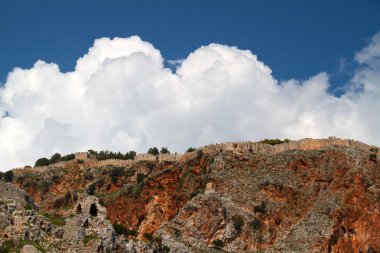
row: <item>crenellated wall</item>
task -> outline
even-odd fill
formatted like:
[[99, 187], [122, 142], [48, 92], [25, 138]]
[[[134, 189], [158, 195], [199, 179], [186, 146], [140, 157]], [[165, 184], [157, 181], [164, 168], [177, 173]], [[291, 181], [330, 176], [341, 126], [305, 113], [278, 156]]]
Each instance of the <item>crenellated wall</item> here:
[[101, 166], [110, 165], [123, 167], [127, 166], [131, 166], [134, 162], [133, 160], [129, 160], [113, 159], [108, 159], [106, 160], [96, 161], [95, 164], [95, 166]]
[[[271, 145], [262, 143], [246, 141], [247, 142], [229, 142], [218, 144], [213, 144], [198, 148], [194, 151], [183, 154], [161, 154], [157, 156], [146, 154], [139, 154], [135, 156], [134, 160], [106, 159], [108, 160], [95, 161], [91, 162], [91, 166], [99, 167], [101, 166], [110, 165], [124, 167], [128, 167], [140, 161], [150, 161], [154, 162], [156, 161], [160, 162], [167, 161], [184, 161], [195, 158], [200, 150], [204, 153], [208, 154], [210, 153], [222, 151], [234, 151], [243, 150], [264, 153], [274, 154], [290, 150], [313, 150], [335, 145], [361, 149], [361, 150], [368, 151], [372, 148], [378, 148], [355, 140], [346, 139], [342, 139], [334, 137], [330, 137], [327, 139], [314, 139], [308, 138], [276, 145]], [[14, 168], [13, 173], [28, 172], [38, 172], [45, 171], [50, 168], [58, 167], [62, 167], [68, 162], [59, 162], [49, 166]], [[87, 152], [77, 152], [75, 154], [77, 159], [87, 160]], [[377, 153], [380, 157], [380, 148]]]
[[78, 160], [86, 160], [88, 159], [87, 154], [89, 153], [85, 152], [76, 152], [75, 155], [75, 159]]

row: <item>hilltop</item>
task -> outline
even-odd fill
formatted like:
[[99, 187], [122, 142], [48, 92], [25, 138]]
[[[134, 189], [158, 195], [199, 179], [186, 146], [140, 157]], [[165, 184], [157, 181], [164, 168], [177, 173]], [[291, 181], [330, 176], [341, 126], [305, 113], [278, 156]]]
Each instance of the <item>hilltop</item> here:
[[208, 145], [184, 154], [163, 154], [157, 155], [139, 154], [128, 160], [112, 159], [99, 161], [85, 152], [78, 152], [72, 160], [54, 163], [47, 166], [17, 168], [12, 171], [13, 176], [0, 184], [0, 251], [9, 252], [23, 249], [27, 252], [263, 252], [380, 252], [380, 175], [379, 148], [361, 142], [331, 137], [327, 139], [306, 139], [273, 145], [253, 142], [234, 142]]

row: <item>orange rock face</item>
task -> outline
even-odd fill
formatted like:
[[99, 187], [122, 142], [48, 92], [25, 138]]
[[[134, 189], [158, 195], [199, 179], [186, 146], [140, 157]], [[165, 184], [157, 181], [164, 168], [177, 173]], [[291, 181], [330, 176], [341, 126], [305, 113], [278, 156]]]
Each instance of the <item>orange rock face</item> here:
[[165, 235], [176, 241], [202, 249], [217, 246], [227, 251], [234, 252], [256, 251], [273, 252], [380, 252], [380, 162], [369, 159], [370, 152], [348, 147], [331, 146], [316, 150], [287, 150], [283, 152], [267, 154], [238, 149], [199, 155], [191, 160], [167, 162], [138, 162], [130, 168], [120, 168], [110, 167], [92, 168], [90, 163], [84, 164], [69, 163], [63, 168], [36, 175], [29, 174], [19, 175], [14, 182], [29, 193], [44, 211], [67, 214], [79, 198], [91, 194], [97, 196], [107, 209], [107, 216], [111, 223], [118, 223], [129, 229], [137, 232], [136, 238], [145, 240], [148, 234], [156, 236]]

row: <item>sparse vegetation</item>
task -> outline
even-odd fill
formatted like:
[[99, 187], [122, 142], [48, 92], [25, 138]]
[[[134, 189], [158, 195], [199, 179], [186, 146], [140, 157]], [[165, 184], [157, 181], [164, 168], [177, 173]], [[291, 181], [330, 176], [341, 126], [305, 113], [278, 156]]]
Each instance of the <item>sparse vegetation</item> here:
[[60, 160], [61, 161], [68, 161], [76, 159], [75, 158], [75, 154], [72, 153], [61, 157]]
[[75, 159], [75, 154], [70, 154], [63, 156], [60, 155], [62, 154], [56, 153], [53, 155], [52, 155], [50, 159], [49, 159], [45, 157], [37, 159], [36, 163], [35, 161], [35, 166], [48, 166], [48, 165], [56, 163], [60, 161], [67, 161]]
[[88, 150], [88, 153], [90, 157], [94, 157], [98, 160], [116, 159], [125, 160], [133, 160], [136, 155], [136, 152], [134, 151], [130, 151], [124, 154], [123, 154], [120, 152], [112, 152], [107, 150], [103, 151], [100, 151]]
[[160, 154], [170, 154], [170, 152], [168, 148], [166, 147], [162, 147], [160, 151]]
[[61, 154], [57, 153], [53, 154], [55, 155], [52, 155], [49, 162], [51, 163], [49, 164], [55, 163], [59, 161], [60, 161], [61, 157]]
[[147, 240], [152, 242], [153, 241], [153, 237], [151, 233], [144, 233], [144, 236]]
[[186, 153], [192, 152], [196, 150], [194, 147], [189, 147], [186, 151]]
[[12, 250], [15, 246], [15, 243], [14, 245], [13, 240], [5, 240], [0, 247], [0, 252], [5, 253], [12, 252]]
[[43, 253], [47, 253], [47, 250], [38, 243], [39, 242], [28, 240], [19, 240], [16, 245], [13, 241], [14, 240], [5, 240], [0, 247], [0, 252], [3, 253], [20, 252], [21, 249], [26, 245], [31, 245], [35, 247], [39, 252]]
[[4, 178], [6, 182], [11, 182], [13, 180], [14, 174], [13, 176], [13, 171], [11, 170], [8, 171], [4, 173]]
[[241, 230], [244, 225], [244, 221], [242, 216], [238, 215], [234, 215], [232, 218], [233, 224], [236, 230]]
[[189, 172], [190, 171], [186, 170], [181, 177], [179, 181], [179, 188], [182, 188], [184, 184], [185, 180], [189, 173]]
[[218, 239], [217, 239], [213, 241], [213, 244], [217, 249], [225, 247], [224, 246], [224, 242], [222, 240]]
[[53, 214], [47, 213], [43, 213], [44, 216], [53, 224], [57, 226], [64, 226], [66, 223], [64, 217]]
[[49, 159], [48, 159], [44, 157], [45, 158], [40, 158], [35, 162], [35, 166], [45, 166], [50, 165], [50, 163]]
[[92, 240], [96, 240], [100, 238], [98, 236], [94, 234], [89, 234], [91, 235], [85, 235], [83, 239], [83, 243], [86, 244], [90, 241]]
[[157, 147], [152, 147], [154, 148], [150, 148], [147, 153], [151, 155], [157, 156], [159, 153], [159, 149], [158, 151]]
[[144, 181], [145, 175], [142, 173], [138, 173], [137, 176], [137, 183], [140, 185], [142, 185]]
[[266, 210], [267, 206], [266, 202], [262, 201], [261, 204], [254, 207], [254, 211], [257, 212], [264, 214], [266, 213]]
[[199, 190], [196, 190], [190, 193], [190, 199], [194, 198], [196, 196], [202, 192], [198, 189]]
[[260, 220], [256, 218], [254, 218], [254, 220], [250, 222], [250, 224], [253, 230], [256, 231], [261, 229], [262, 228], [262, 224], [261, 220]]
[[113, 167], [110, 172], [110, 177], [111, 181], [115, 184], [117, 183], [119, 177], [123, 174], [124, 170], [124, 168], [122, 167]]
[[370, 154], [369, 155], [369, 160], [373, 162], [377, 163], [377, 154], [376, 153], [372, 153]]
[[114, 229], [117, 234], [126, 236], [126, 237], [130, 236], [135, 237], [137, 234], [138, 233], [134, 230], [130, 230], [121, 224], [117, 223], [113, 223], [113, 225], [112, 225]]
[[89, 195], [94, 195], [96, 190], [96, 183], [93, 183], [88, 187], [87, 192]]

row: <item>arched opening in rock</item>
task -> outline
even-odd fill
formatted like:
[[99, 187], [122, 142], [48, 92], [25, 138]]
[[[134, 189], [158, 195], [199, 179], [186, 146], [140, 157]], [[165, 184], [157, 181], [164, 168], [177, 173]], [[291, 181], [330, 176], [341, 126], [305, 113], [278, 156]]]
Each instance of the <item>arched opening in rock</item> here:
[[82, 209], [81, 204], [78, 204], [76, 211], [78, 213], [82, 213]]
[[91, 216], [97, 216], [98, 211], [97, 207], [95, 203], [92, 203], [90, 207], [90, 211], [89, 211]]

